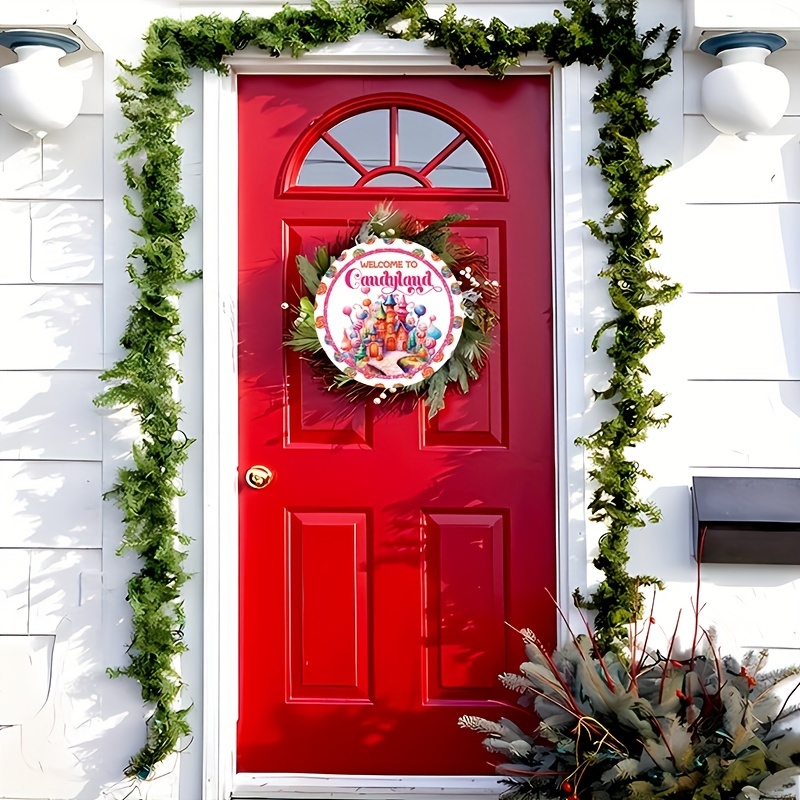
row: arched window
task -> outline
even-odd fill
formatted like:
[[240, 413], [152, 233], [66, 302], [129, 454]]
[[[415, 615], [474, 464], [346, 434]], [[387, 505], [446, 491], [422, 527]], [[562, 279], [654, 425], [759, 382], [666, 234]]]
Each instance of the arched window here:
[[455, 191], [494, 195], [505, 195], [502, 171], [488, 144], [470, 122], [453, 110], [439, 104], [432, 108], [430, 100], [410, 95], [388, 97], [384, 95], [361, 98], [336, 107], [312, 124], [295, 145], [283, 171], [283, 190], [289, 194], [324, 193], [338, 194], [356, 187], [383, 195], [388, 187], [395, 193], [451, 193]]

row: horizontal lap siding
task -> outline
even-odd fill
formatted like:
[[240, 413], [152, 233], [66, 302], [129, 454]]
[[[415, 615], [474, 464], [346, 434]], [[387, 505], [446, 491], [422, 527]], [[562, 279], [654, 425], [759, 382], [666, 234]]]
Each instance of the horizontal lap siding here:
[[0, 228], [3, 238], [3, 269], [0, 273], [0, 285], [9, 284], [53, 283], [102, 284], [103, 254], [103, 204], [101, 200], [74, 200], [62, 199], [37, 201], [17, 200], [0, 200]]
[[0, 548], [101, 548], [101, 515], [102, 503], [101, 464], [96, 461], [50, 461], [42, 460], [26, 461], [0, 461]]
[[[659, 267], [684, 285], [684, 294], [663, 313], [668, 343], [651, 357], [653, 374], [667, 377], [668, 405], [675, 419], [670, 433], [683, 443], [687, 467], [800, 468], [800, 117], [786, 116], [772, 132], [747, 142], [717, 134], [701, 116], [690, 113], [685, 118], [684, 159], [667, 178], [669, 206], [659, 197], [663, 209], [658, 218], [666, 236]], [[699, 55], [686, 59], [686, 111], [695, 111], [694, 98], [706, 65]], [[783, 66], [800, 91], [800, 56], [792, 53]]]
[[[668, 636], [679, 608], [688, 619], [699, 573], [703, 623], [716, 629], [724, 649], [772, 647], [772, 663], [800, 660], [799, 566], [703, 565], [699, 572], [693, 558], [690, 485], [693, 475], [800, 477], [800, 115], [800, 52], [780, 54], [781, 65], [791, 82], [793, 99], [787, 116], [770, 132], [746, 142], [716, 133], [699, 112], [701, 78], [720, 62], [698, 53], [685, 53], [683, 154], [653, 189], [653, 200], [661, 206], [655, 217], [665, 236], [656, 267], [683, 284], [683, 295], [664, 310], [665, 344], [650, 355], [651, 385], [668, 394], [663, 408], [673, 416], [669, 425], [636, 450], [635, 457], [655, 476], [643, 486], [644, 494], [662, 508], [663, 521], [631, 537], [632, 567], [639, 572], [659, 575], [669, 586], [657, 599], [655, 617]], [[682, 638], [690, 641], [690, 628]]]
[[6, 668], [0, 703], [0, 742], [0, 798], [72, 798], [88, 781], [82, 763], [96, 748], [102, 714], [100, 698], [107, 694], [102, 626], [102, 417], [92, 402], [101, 387], [98, 377], [103, 365], [103, 106], [102, 55], [80, 68], [88, 70], [83, 112], [73, 125], [38, 142], [0, 121], [0, 232], [4, 250], [0, 281], [0, 662]]

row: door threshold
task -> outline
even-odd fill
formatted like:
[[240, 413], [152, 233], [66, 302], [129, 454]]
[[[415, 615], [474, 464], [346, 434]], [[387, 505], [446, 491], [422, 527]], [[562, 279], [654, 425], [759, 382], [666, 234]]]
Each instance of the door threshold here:
[[416, 800], [435, 800], [449, 797], [472, 798], [497, 798], [509, 787], [494, 776], [394, 776], [282, 773], [240, 773], [235, 776], [232, 800], [258, 799], [293, 800], [358, 800], [365, 798], [372, 800], [397, 800], [404, 797], [410, 797]]

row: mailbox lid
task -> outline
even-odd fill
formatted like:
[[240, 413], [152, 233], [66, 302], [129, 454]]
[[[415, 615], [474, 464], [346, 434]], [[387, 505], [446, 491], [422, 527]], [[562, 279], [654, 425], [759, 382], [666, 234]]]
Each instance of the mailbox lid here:
[[706, 523], [722, 522], [731, 524], [742, 523], [746, 524], [761, 523], [790, 526], [800, 526], [800, 479], [788, 478], [777, 478], [715, 477], [694, 477], [692, 483], [693, 502], [696, 520], [701, 526]]

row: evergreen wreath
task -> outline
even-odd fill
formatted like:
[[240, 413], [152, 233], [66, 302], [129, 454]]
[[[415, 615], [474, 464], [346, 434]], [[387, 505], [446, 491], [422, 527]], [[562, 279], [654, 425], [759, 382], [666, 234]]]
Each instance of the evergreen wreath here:
[[584, 604], [593, 609], [599, 648], [622, 649], [627, 640], [627, 623], [641, 614], [641, 585], [659, 583], [654, 577], [628, 575], [627, 539], [631, 529], [658, 519], [658, 509], [639, 498], [636, 481], [647, 473], [630, 456], [630, 448], [644, 440], [650, 427], [666, 424], [667, 418], [656, 413], [664, 395], [644, 389], [645, 355], [663, 341], [659, 306], [675, 298], [680, 288], [650, 266], [662, 235], [652, 223], [647, 191], [654, 179], [669, 167], [645, 164], [638, 140], [658, 124], [648, 111], [645, 93], [671, 71], [670, 53], [680, 34], [661, 25], [639, 34], [636, 18], [637, 0], [564, 0], [569, 14], [555, 12], [555, 22], [513, 28], [495, 17], [487, 22], [460, 16], [453, 5], [438, 19], [429, 18], [423, 0], [312, 0], [307, 9], [286, 6], [269, 18], [200, 16], [187, 20], [159, 19], [150, 23], [139, 65], [123, 64], [118, 96], [128, 127], [119, 137], [126, 182], [135, 198], [125, 197], [126, 208], [137, 221], [138, 243], [131, 252], [128, 272], [138, 291], [121, 343], [127, 354], [101, 378], [110, 384], [96, 402], [107, 407], [129, 406], [139, 422], [141, 436], [133, 450], [133, 465], [121, 468], [111, 495], [123, 511], [125, 526], [121, 548], [139, 554], [142, 568], [127, 583], [134, 625], [127, 666], [109, 672], [138, 680], [149, 709], [146, 744], [131, 760], [125, 774], [144, 777], [188, 735], [187, 708], [176, 708], [183, 686], [174, 661], [185, 650], [180, 589], [188, 578], [181, 562], [190, 535], [178, 531], [173, 507], [189, 442], [179, 429], [182, 406], [173, 389], [182, 378], [174, 363], [184, 344], [176, 301], [181, 285], [199, 274], [187, 268], [183, 240], [196, 214], [180, 192], [182, 149], [176, 144], [175, 129], [193, 110], [178, 100], [179, 93], [189, 85], [191, 68], [225, 74], [224, 58], [251, 44], [276, 57], [288, 54], [297, 57], [322, 44], [345, 41], [369, 29], [404, 39], [424, 39], [428, 46], [446, 49], [454, 65], [478, 67], [497, 77], [516, 66], [522, 53], [537, 51], [561, 65], [580, 63], [602, 71], [592, 102], [594, 111], [603, 115], [597, 149], [589, 162], [600, 169], [609, 191], [609, 212], [601, 222], [587, 222], [593, 235], [609, 246], [608, 264], [599, 274], [607, 280], [615, 317], [603, 325], [592, 346], [597, 350], [602, 334], [614, 333], [608, 352], [613, 369], [609, 384], [596, 397], [610, 402], [616, 413], [582, 441], [594, 465], [590, 473], [597, 486], [590, 505], [593, 518], [607, 525], [595, 563], [604, 578]]
[[328, 247], [317, 248], [311, 261], [304, 256], [297, 256], [298, 270], [309, 295], [301, 297], [286, 342], [287, 346], [303, 355], [317, 375], [321, 376], [328, 389], [344, 391], [350, 400], [373, 400], [377, 405], [411, 393], [424, 398], [430, 419], [444, 407], [445, 394], [450, 383], [457, 383], [463, 394], [469, 391], [470, 381], [477, 380], [492, 343], [490, 332], [497, 322], [497, 315], [489, 304], [497, 299], [497, 282], [489, 280], [485, 259], [454, 238], [449, 225], [469, 218], [465, 215], [451, 214], [426, 226], [410, 215], [380, 205], [353, 238], [357, 242], [371, 236], [380, 238], [391, 237], [416, 243], [431, 250], [452, 270], [454, 277], [461, 285], [466, 315], [459, 340], [450, 359], [428, 378], [400, 389], [392, 387], [383, 390], [375, 397], [376, 388], [360, 382], [341, 371], [328, 357], [321, 345], [314, 321], [314, 302], [321, 280], [329, 271], [334, 260]]

